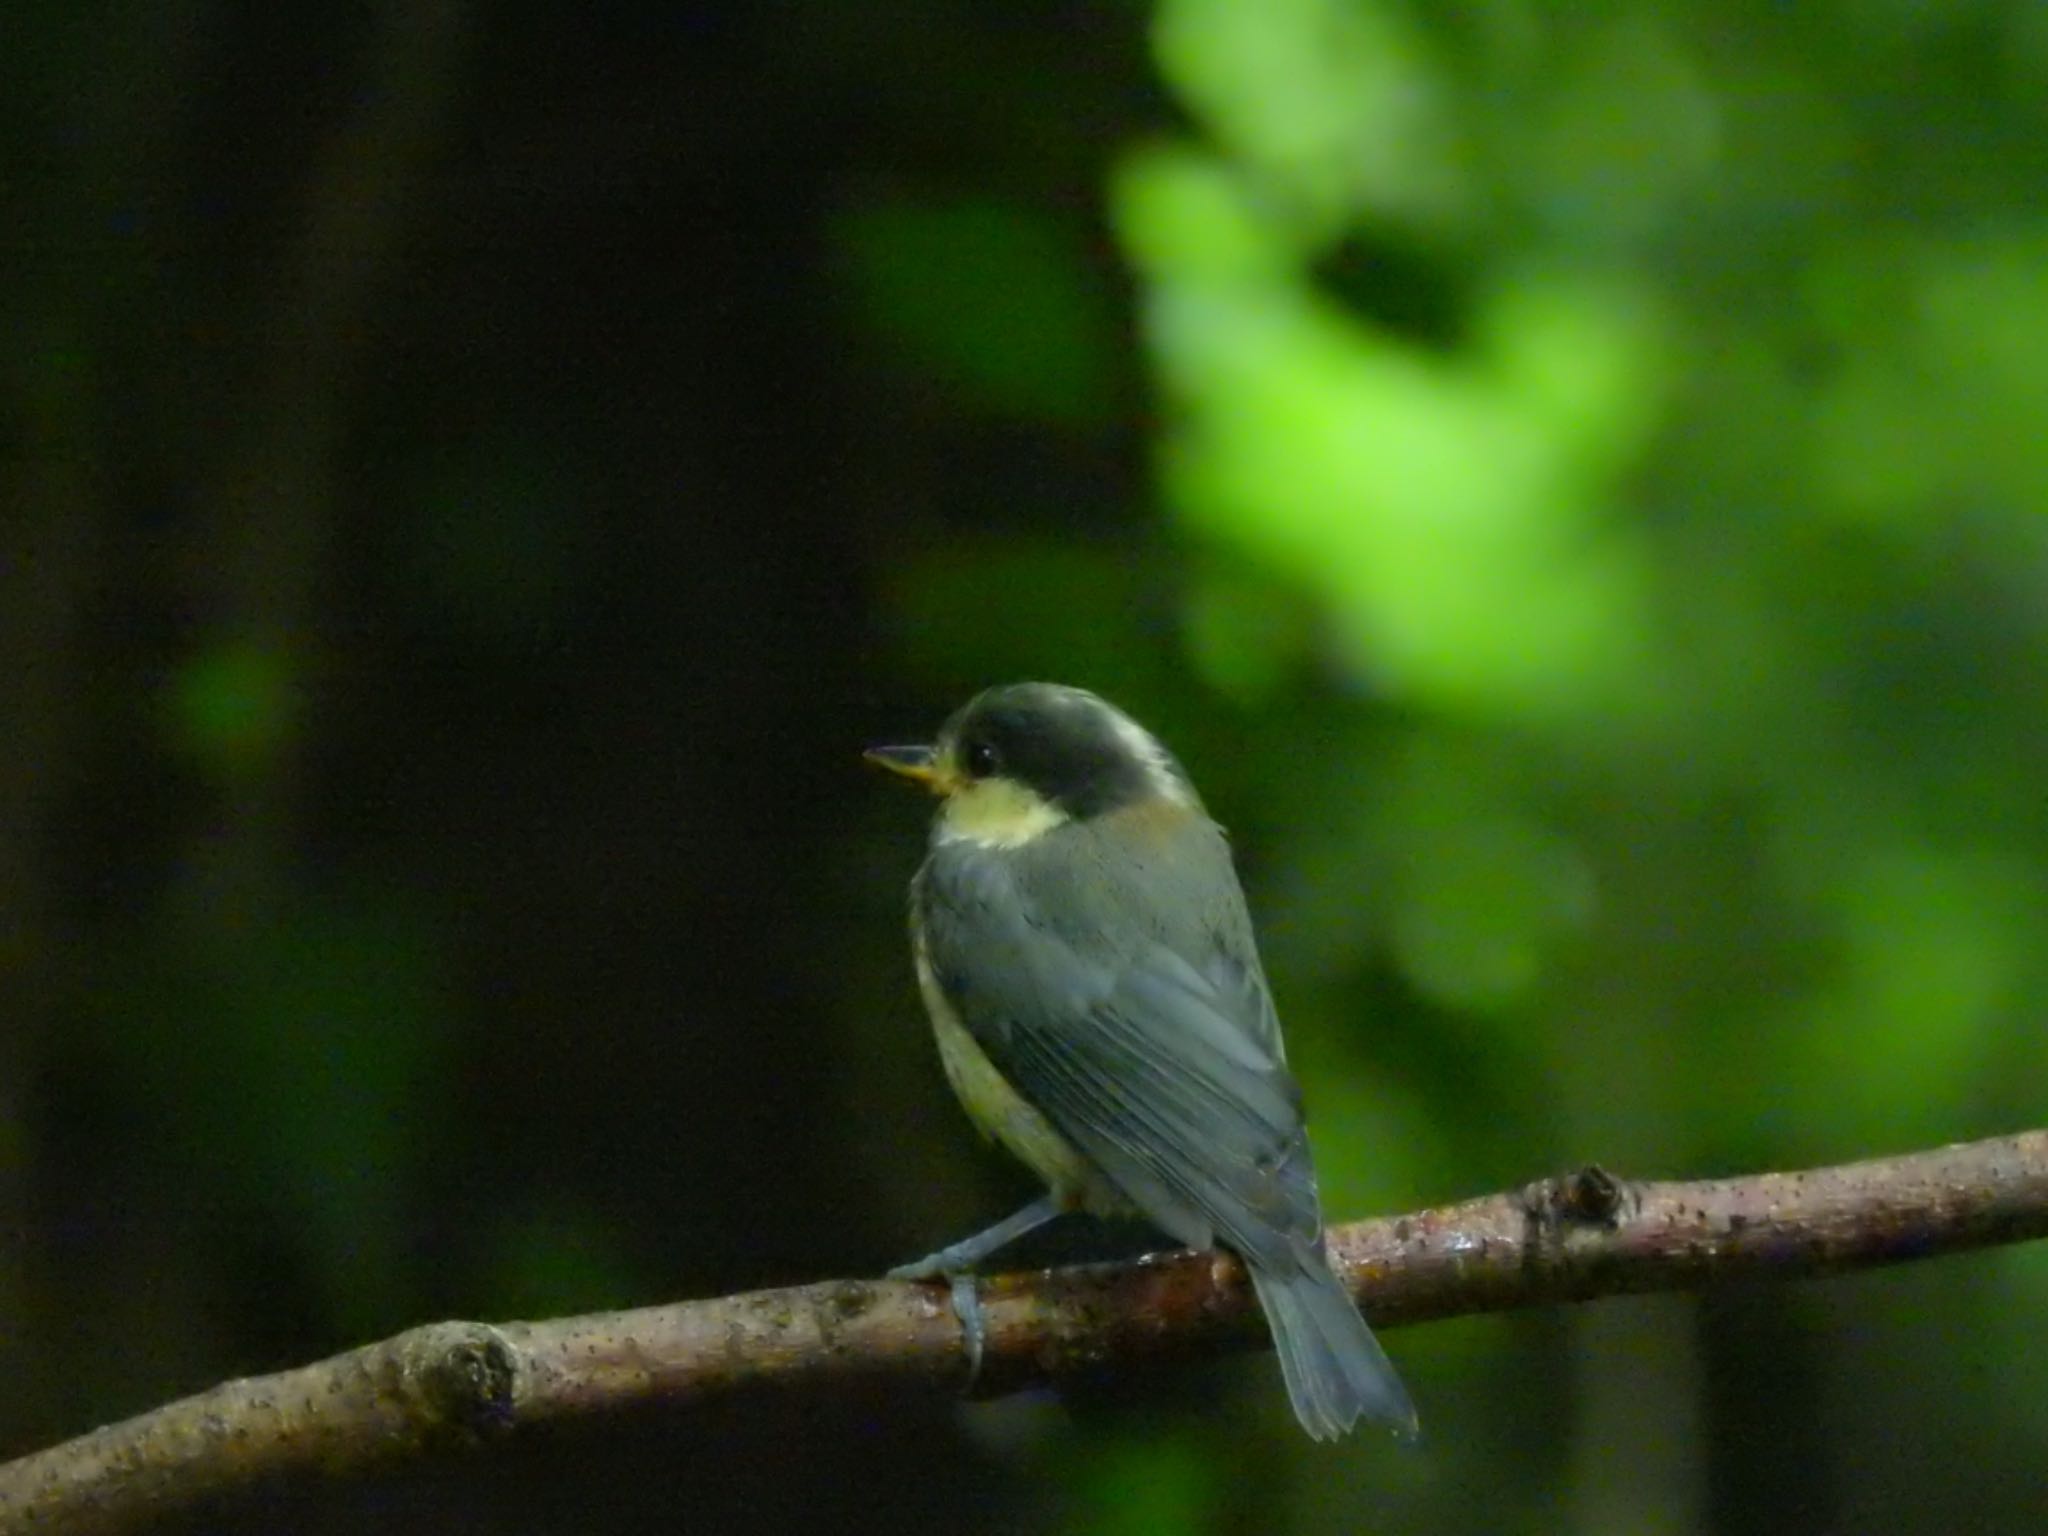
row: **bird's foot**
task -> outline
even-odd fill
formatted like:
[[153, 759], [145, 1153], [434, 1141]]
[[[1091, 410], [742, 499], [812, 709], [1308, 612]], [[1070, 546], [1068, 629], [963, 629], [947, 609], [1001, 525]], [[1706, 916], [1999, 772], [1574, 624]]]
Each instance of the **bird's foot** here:
[[944, 1279], [948, 1283], [952, 1308], [961, 1325], [968, 1370], [963, 1390], [971, 1392], [978, 1382], [985, 1353], [987, 1330], [985, 1313], [980, 1303], [976, 1276], [958, 1269], [950, 1269], [940, 1261], [948, 1257], [947, 1250], [921, 1260], [891, 1269], [887, 1275], [893, 1279], [916, 1280]]
[[1061, 1215], [1067, 1205], [1050, 1193], [1033, 1201], [993, 1227], [887, 1272], [891, 1279], [924, 1280], [943, 1278], [949, 1283], [953, 1309], [961, 1324], [969, 1369], [966, 1386], [970, 1391], [978, 1379], [984, 1357], [987, 1334], [986, 1320], [972, 1271], [1004, 1247]]
[[987, 1332], [985, 1315], [980, 1303], [976, 1278], [969, 1274], [957, 1273], [948, 1277], [953, 1311], [962, 1325], [964, 1350], [967, 1358], [968, 1371], [963, 1390], [972, 1391], [978, 1382], [984, 1361]]

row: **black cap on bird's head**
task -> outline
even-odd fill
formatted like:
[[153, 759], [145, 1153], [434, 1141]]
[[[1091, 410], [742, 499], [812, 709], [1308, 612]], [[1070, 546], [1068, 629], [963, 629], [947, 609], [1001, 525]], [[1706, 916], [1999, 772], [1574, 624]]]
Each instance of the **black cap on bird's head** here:
[[1195, 794], [1173, 756], [1143, 727], [1092, 692], [1050, 683], [1018, 683], [991, 688], [975, 696], [945, 723], [934, 746], [877, 748], [867, 753], [870, 759], [925, 784], [949, 799], [948, 814], [964, 828], [971, 823], [987, 834], [976, 839], [1017, 844], [1063, 821], [1080, 821], [1159, 798], [1195, 807]]

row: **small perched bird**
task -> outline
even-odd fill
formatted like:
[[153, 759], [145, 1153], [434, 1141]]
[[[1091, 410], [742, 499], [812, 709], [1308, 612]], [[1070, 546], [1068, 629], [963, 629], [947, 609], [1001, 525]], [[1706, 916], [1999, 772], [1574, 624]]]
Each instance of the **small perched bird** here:
[[1412, 1435], [1415, 1411], [1392, 1366], [1329, 1266], [1301, 1103], [1226, 842], [1174, 757], [1147, 730], [1094, 694], [1072, 687], [1026, 682], [983, 691], [948, 719], [934, 745], [873, 748], [868, 758], [943, 796], [911, 894], [912, 957], [948, 1079], [972, 1120], [1044, 1179], [1049, 1193], [993, 1227], [892, 1273], [908, 1277], [961, 1276], [1002, 1247], [1066, 1211], [1138, 1215], [1191, 1249], [1222, 1245], [1244, 1261], [1269, 1323], [1294, 1413], [1313, 1438], [1335, 1438], [1362, 1415]]

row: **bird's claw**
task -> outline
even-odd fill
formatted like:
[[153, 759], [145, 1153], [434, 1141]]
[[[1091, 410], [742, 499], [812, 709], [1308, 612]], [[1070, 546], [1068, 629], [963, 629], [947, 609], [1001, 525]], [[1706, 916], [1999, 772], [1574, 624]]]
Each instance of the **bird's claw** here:
[[971, 1274], [956, 1273], [948, 1277], [953, 1311], [961, 1323], [968, 1370], [964, 1390], [971, 1391], [978, 1382], [984, 1359], [986, 1339], [986, 1319], [979, 1300], [976, 1278]]
[[887, 1272], [888, 1278], [917, 1281], [942, 1278], [947, 1281], [952, 1309], [961, 1326], [968, 1371], [963, 1390], [971, 1391], [978, 1381], [984, 1358], [987, 1332], [985, 1314], [979, 1301], [977, 1282], [972, 1274], [959, 1271], [948, 1272], [928, 1258], [893, 1268]]

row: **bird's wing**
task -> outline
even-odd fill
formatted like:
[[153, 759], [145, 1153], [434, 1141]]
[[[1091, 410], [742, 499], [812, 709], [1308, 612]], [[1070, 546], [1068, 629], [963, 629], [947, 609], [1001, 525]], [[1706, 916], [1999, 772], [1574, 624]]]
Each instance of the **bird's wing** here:
[[[1031, 867], [1013, 856], [960, 846], [935, 851], [922, 876], [921, 917], [933, 970], [960, 1017], [997, 1070], [1142, 1213], [1162, 1230], [1196, 1247], [1220, 1240], [1253, 1262], [1296, 1259], [1320, 1237], [1320, 1216], [1296, 1086], [1273, 1047], [1269, 1000], [1255, 966], [1216, 965], [1211, 945], [1138, 922], [1125, 907], [1124, 945], [1099, 942], [1101, 914], [1032, 886]], [[1096, 882], [1094, 901], [1132, 898]]]

